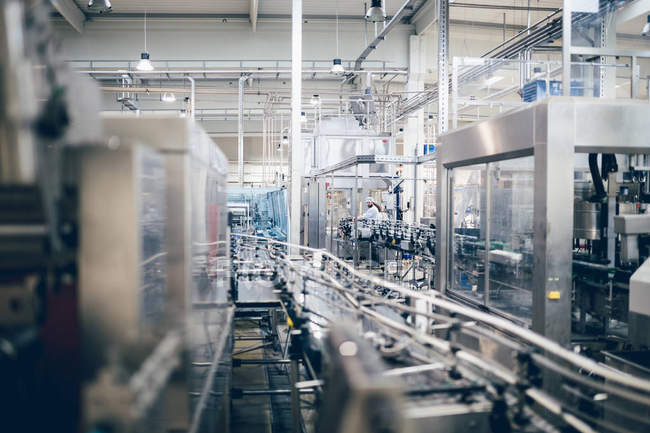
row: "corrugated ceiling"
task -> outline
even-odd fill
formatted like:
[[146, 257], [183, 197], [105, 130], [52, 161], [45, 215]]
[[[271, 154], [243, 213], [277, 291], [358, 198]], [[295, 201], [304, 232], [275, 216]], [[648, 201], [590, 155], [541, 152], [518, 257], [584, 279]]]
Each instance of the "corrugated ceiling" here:
[[[193, 15], [201, 14], [218, 15], [240, 15], [245, 16], [249, 15], [250, 0], [111, 0], [114, 14], [142, 14], [145, 10], [152, 14]], [[527, 24], [527, 10], [502, 10], [453, 7], [451, 11], [451, 18], [457, 20], [503, 24], [503, 14], [506, 13], [506, 24], [521, 26]], [[337, 7], [340, 16], [363, 16], [364, 4], [371, 0], [303, 0], [303, 14], [307, 16], [335, 16]], [[290, 16], [292, 0], [259, 0], [258, 15], [279, 15]], [[529, 4], [529, 0], [515, 0], [511, 1], [497, 0], [456, 0], [457, 2], [468, 3], [525, 7]], [[637, 33], [646, 19], [641, 17], [618, 27], [619, 32]], [[562, 0], [530, 0], [530, 7], [557, 8], [562, 8]], [[384, 0], [388, 15], [393, 15], [399, 8], [405, 0]], [[550, 12], [532, 12], [531, 17], [532, 23]], [[75, 0], [83, 12], [88, 13], [87, 0]]]
[[[111, 0], [114, 13], [142, 13], [146, 10], [151, 13], [180, 14], [248, 14], [251, 0]], [[334, 15], [336, 10], [336, 0], [303, 0], [303, 15]], [[259, 14], [289, 15], [291, 11], [291, 0], [259, 0]], [[339, 15], [362, 15], [364, 11], [364, 0], [338, 0]], [[385, 0], [387, 13], [390, 15], [395, 13], [403, 3], [403, 0]], [[75, 0], [83, 11], [87, 12], [87, 0]]]

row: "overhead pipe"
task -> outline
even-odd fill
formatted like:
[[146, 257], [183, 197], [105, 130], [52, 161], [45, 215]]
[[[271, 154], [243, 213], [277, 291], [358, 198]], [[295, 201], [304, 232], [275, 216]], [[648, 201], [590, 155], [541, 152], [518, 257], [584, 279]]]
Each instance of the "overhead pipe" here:
[[[541, 19], [528, 28], [521, 31], [510, 38], [484, 54], [480, 57], [508, 57], [513, 55], [526, 46], [533, 47], [555, 37], [557, 33], [561, 33], [561, 27], [555, 19], [553, 18], [562, 11], [558, 10]], [[415, 101], [410, 103], [395, 117], [394, 121], [396, 121], [421, 107], [438, 99], [437, 85], [431, 91], [422, 93], [414, 97]], [[463, 78], [479, 74], [487, 67], [479, 66], [463, 74]], [[515, 38], [528, 33], [524, 39], [515, 42]], [[545, 27], [540, 25], [546, 21]], [[528, 32], [534, 30], [532, 34]]]
[[194, 78], [187, 76], [185, 78], [190, 81], [191, 86], [190, 107], [190, 116], [193, 120], [195, 117], [194, 115], [195, 111], [195, 105], [196, 87]]
[[[535, 47], [550, 40], [556, 40], [562, 38], [563, 27], [562, 19], [555, 17], [563, 11], [559, 9], [540, 20], [528, 28], [524, 29], [510, 38], [484, 54], [480, 57], [513, 58], [518, 52]], [[407, 100], [407, 105], [397, 114], [393, 120], [395, 122], [400, 119], [423, 106], [438, 99], [437, 85], [432, 90], [423, 92], [419, 95]], [[461, 76], [459, 82], [469, 79], [489, 70], [492, 66], [477, 66]], [[592, 19], [594, 14], [584, 13], [578, 13], [571, 17], [571, 21], [574, 26], [583, 21]], [[609, 7], [609, 2], [600, 7], [598, 14], [601, 15], [607, 11]], [[521, 40], [515, 41], [516, 38], [526, 34]], [[540, 25], [545, 22], [543, 26]]]
[[451, 7], [467, 8], [476, 9], [487, 9], [498, 10], [521, 11], [551, 12], [556, 12], [559, 8], [545, 7], [538, 7], [506, 5], [481, 4], [473, 3], [453, 2], [448, 5]]
[[379, 44], [383, 41], [391, 30], [405, 17], [407, 13], [413, 10], [413, 5], [419, 0], [406, 0], [404, 4], [400, 8], [392, 18], [366, 47], [355, 61], [354, 70], [349, 72], [345, 82], [348, 82], [353, 76], [361, 71], [361, 64], [365, 61], [372, 51], [376, 49]]
[[[175, 74], [179, 75], [186, 74], [258, 74], [262, 73], [271, 74], [289, 74], [293, 71], [289, 69], [266, 69], [262, 68], [248, 69], [199, 69], [177, 70], [171, 69], [147, 71], [128, 70], [120, 68], [114, 69], [100, 69], [96, 70], [90, 69], [79, 69], [75, 71], [82, 74], [91, 74], [95, 75], [102, 74], [125, 74], [127, 73], [135, 75], [162, 75]], [[388, 74], [407, 75], [408, 71], [404, 68], [386, 69], [371, 68], [371, 69], [356, 69], [347, 72], [354, 74], [372, 72], [379, 74]], [[331, 74], [331, 67], [323, 68], [302, 69], [302, 74], [306, 75], [311, 74], [324, 73]]]
[[[124, 92], [127, 88], [129, 93], [191, 93], [191, 89], [171, 87], [129, 87], [101, 86], [100, 91], [119, 93]], [[244, 95], [253, 95], [268, 96], [274, 94], [290, 93], [290, 90], [278, 88], [270, 88], [263, 90], [245, 90]], [[233, 95], [238, 94], [238, 90], [224, 90], [204, 87], [195, 89], [196, 94]], [[320, 90], [320, 95], [351, 96], [363, 96], [364, 92], [345, 92], [341, 93], [333, 91], [326, 91]], [[377, 93], [376, 96], [393, 96], [409, 92], [394, 91], [390, 93]], [[303, 95], [303, 99], [310, 99], [313, 94], [313, 90], [307, 90]], [[325, 102], [329, 100], [327, 97], [321, 100]], [[338, 102], [338, 99], [332, 99]]]

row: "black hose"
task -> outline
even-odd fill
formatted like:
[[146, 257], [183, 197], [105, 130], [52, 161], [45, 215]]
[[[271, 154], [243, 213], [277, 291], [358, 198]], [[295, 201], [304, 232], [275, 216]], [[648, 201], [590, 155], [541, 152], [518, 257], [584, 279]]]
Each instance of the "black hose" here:
[[614, 154], [602, 154], [602, 177], [608, 176], [609, 173], [618, 171], [618, 167], [616, 157]]
[[589, 167], [592, 179], [596, 192], [596, 196], [599, 198], [605, 197], [605, 192], [603, 182], [599, 172], [598, 164], [597, 160], [598, 154], [590, 153], [589, 156]]

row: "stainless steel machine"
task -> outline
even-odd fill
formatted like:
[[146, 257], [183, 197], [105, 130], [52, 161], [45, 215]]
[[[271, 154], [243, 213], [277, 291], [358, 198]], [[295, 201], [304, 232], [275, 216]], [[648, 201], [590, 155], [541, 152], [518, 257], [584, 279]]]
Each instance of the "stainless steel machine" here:
[[167, 184], [162, 155], [140, 144], [124, 142], [116, 150], [103, 146], [84, 147], [68, 151], [65, 156], [64, 184], [72, 193], [71, 198], [77, 205], [77, 219], [73, 220], [79, 228], [78, 269], [79, 275], [79, 307], [81, 339], [81, 404], [82, 422], [86, 430], [97, 425], [113, 425], [116, 430], [128, 431], [138, 424], [140, 428], [153, 428], [164, 424], [161, 420], [145, 416], [155, 405], [179, 361], [182, 348], [182, 335], [167, 324], [166, 312], [174, 305], [169, 301], [166, 188]]
[[54, 427], [61, 431], [188, 431], [227, 431], [229, 412], [229, 367], [233, 308], [229, 298], [230, 242], [225, 196], [227, 163], [216, 144], [191, 119], [153, 118], [99, 119], [99, 90], [91, 83], [73, 74], [59, 61], [48, 25], [50, 11], [47, 2], [0, 1], [0, 48], [4, 54], [0, 82], [5, 110], [0, 113], [0, 378], [0, 404], [3, 408], [3, 428], [9, 431], [42, 431]]
[[[165, 322], [157, 327], [158, 332], [166, 330], [177, 338], [177, 346], [174, 353], [169, 342], [164, 340], [143, 364], [157, 362], [162, 364], [148, 367], [158, 375], [162, 390], [159, 395], [170, 395], [163, 419], [166, 427], [190, 431], [213, 431], [216, 425], [227, 426], [229, 411], [229, 369], [223, 361], [229, 359], [233, 308], [229, 298], [230, 258], [228, 211], [226, 200], [227, 161], [212, 139], [190, 119], [183, 118], [155, 117], [144, 118], [116, 116], [104, 118], [106, 142], [119, 149], [133, 141], [146, 143], [159, 155], [160, 165], [157, 176], [148, 177], [161, 190], [164, 207], [158, 218], [164, 220], [164, 250], [159, 254], [166, 262]], [[163, 343], [170, 346], [166, 361], [151, 358]], [[109, 218], [101, 226], [121, 228], [128, 218]], [[160, 377], [166, 366], [174, 374], [169, 383]], [[162, 422], [157, 417], [143, 411], [141, 418], [149, 421]], [[106, 163], [102, 166], [111, 173], [115, 170], [114, 164]], [[151, 195], [142, 190], [138, 192], [143, 199], [151, 200]], [[111, 302], [117, 307], [124, 301], [104, 300], [107, 305]], [[155, 213], [153, 206], [143, 203], [149, 213]], [[98, 198], [116, 193], [107, 190], [105, 194], [95, 194]], [[110, 189], [111, 182], [96, 182]], [[150, 306], [149, 299], [140, 297], [140, 301]], [[142, 383], [155, 395], [150, 383]], [[101, 269], [93, 273], [96, 277], [102, 273]], [[92, 209], [102, 208], [96, 202]], [[116, 368], [110, 364], [106, 368]]]
[[340, 242], [344, 245], [337, 250], [339, 257], [346, 258], [346, 253], [355, 254], [354, 248], [358, 248], [361, 257], [367, 264], [367, 269], [371, 271], [375, 268], [382, 268], [385, 279], [409, 280], [413, 288], [429, 290], [434, 287], [436, 228], [429, 226], [408, 224], [401, 221], [360, 219], [356, 222], [351, 218], [344, 218], [339, 221], [338, 229]]
[[[647, 237], [646, 192], [649, 185], [645, 161], [650, 150], [650, 131], [647, 127], [650, 105], [640, 102], [573, 98], [552, 98], [443, 135], [438, 149], [439, 211], [437, 220], [439, 229], [437, 289], [446, 294], [522, 324], [566, 346], [572, 342], [596, 354], [606, 348], [622, 348], [627, 344], [641, 346], [634, 336], [648, 331], [634, 332], [639, 323], [631, 318], [650, 307], [643, 300], [643, 273], [639, 266], [648, 258]], [[639, 294], [634, 302], [628, 301], [633, 292]]]

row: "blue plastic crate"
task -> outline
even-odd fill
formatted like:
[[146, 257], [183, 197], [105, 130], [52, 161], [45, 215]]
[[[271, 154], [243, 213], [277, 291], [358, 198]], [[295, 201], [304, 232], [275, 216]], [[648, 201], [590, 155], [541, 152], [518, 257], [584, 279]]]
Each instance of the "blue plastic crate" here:
[[424, 147], [424, 153], [425, 155], [431, 153], [432, 153], [435, 151], [436, 147], [434, 144], [425, 144]]
[[[537, 80], [525, 84], [522, 93], [522, 100], [525, 102], [534, 102], [546, 98], [546, 82], [543, 80]], [[562, 82], [555, 80], [549, 82], [549, 96], [562, 96]], [[584, 96], [584, 90], [582, 82], [578, 81], [571, 81], [571, 96]]]

